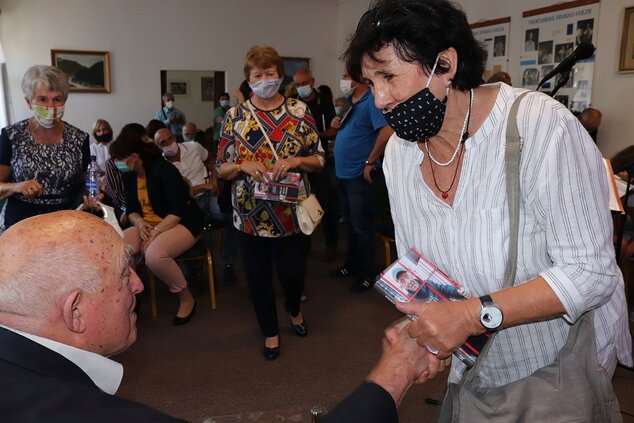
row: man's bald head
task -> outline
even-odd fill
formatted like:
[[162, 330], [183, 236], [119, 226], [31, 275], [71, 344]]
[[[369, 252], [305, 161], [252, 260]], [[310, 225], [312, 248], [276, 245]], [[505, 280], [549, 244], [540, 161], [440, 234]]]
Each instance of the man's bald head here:
[[584, 127], [588, 132], [592, 132], [598, 129], [601, 123], [602, 119], [602, 113], [597, 109], [589, 107], [583, 110], [578, 117], [580, 121]]
[[167, 128], [163, 128], [158, 130], [157, 130], [154, 136], [154, 140], [155, 144], [161, 148], [176, 142], [176, 138], [172, 132]]
[[78, 289], [85, 293], [97, 292], [101, 287], [101, 276], [113, 262], [120, 265], [126, 253], [126, 247], [121, 238], [113, 228], [101, 219], [88, 213], [76, 211], [63, 211], [36, 216], [24, 220], [10, 227], [0, 238], [0, 323], [11, 315], [39, 319], [48, 315], [71, 290]]
[[194, 141], [197, 132], [197, 128], [195, 124], [192, 122], [188, 122], [183, 126], [182, 131], [182, 133], [184, 140], [189, 141]]

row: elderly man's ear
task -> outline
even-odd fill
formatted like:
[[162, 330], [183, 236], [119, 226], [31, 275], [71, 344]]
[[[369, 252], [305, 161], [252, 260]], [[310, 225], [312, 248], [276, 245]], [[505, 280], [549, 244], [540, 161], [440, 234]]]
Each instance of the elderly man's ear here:
[[62, 315], [66, 326], [69, 331], [76, 333], [83, 333], [86, 329], [86, 323], [82, 312], [84, 304], [84, 297], [82, 291], [78, 289], [75, 289], [68, 294], [63, 304]]

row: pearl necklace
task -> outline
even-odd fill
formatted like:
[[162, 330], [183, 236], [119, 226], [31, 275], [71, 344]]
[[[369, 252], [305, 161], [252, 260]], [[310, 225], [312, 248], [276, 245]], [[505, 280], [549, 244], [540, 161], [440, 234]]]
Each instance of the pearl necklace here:
[[467, 113], [466, 113], [461, 132], [458, 140], [458, 144], [451, 157], [447, 162], [440, 162], [433, 157], [428, 146], [429, 140], [427, 139], [425, 143], [425, 147], [429, 157], [432, 162], [441, 167], [445, 167], [451, 164], [455, 159], [463, 143], [468, 137], [467, 126], [469, 121], [473, 103], [474, 97], [474, 91], [472, 88], [470, 91], [470, 100]]

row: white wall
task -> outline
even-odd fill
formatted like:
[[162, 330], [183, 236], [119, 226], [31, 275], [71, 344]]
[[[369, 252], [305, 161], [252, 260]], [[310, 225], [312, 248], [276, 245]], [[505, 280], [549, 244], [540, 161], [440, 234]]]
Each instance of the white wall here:
[[[309, 57], [317, 84], [339, 84], [336, 72], [336, 3], [332, 1], [269, 0], [265, 1], [235, 0], [0, 0], [0, 37], [7, 59], [11, 122], [28, 117], [28, 112], [19, 83], [24, 72], [32, 64], [50, 64], [50, 49], [103, 50], [111, 53], [112, 94], [71, 94], [66, 107], [66, 120], [88, 131], [95, 119], [101, 117], [110, 121], [116, 131], [127, 122], [147, 123], [160, 106], [160, 70], [214, 70], [226, 72], [227, 90], [231, 94], [244, 78], [242, 72], [244, 53], [254, 44], [273, 45], [282, 56]], [[203, 129], [211, 124], [211, 122], [195, 122]]]
[[[634, 4], [634, 0], [603, 0], [600, 4], [597, 45], [592, 97], [592, 106], [602, 111], [603, 121], [598, 134], [598, 145], [604, 156], [608, 158], [627, 146], [634, 144], [634, 74], [620, 74], [616, 73], [618, 58], [623, 9]], [[521, 25], [523, 11], [552, 5], [559, 2], [552, 0], [526, 0], [520, 1], [498, 0], [458, 0], [467, 14], [470, 23], [510, 16], [511, 21], [509, 73], [514, 81], [520, 81], [519, 60], [520, 48], [523, 44]], [[339, 5], [338, 16], [338, 43], [342, 45], [349, 34], [355, 29], [358, 19], [368, 6], [369, 0], [345, 0]]]
[[[0, 0], [0, 38], [6, 54], [10, 101], [10, 116], [13, 121], [26, 117], [28, 112], [19, 86], [22, 74], [29, 65], [50, 62], [50, 48], [111, 51], [112, 94], [73, 94], [67, 105], [67, 120], [87, 130], [98, 116], [108, 119], [116, 129], [131, 121], [147, 122], [160, 103], [160, 69], [226, 70], [228, 92], [233, 92], [243, 78], [242, 69], [244, 53], [253, 43], [274, 45], [282, 56], [310, 57], [317, 84], [328, 84], [338, 96], [338, 82], [343, 66], [337, 61], [347, 38], [371, 0], [178, 0]], [[634, 90], [634, 74], [616, 74], [616, 67], [623, 7], [632, 5], [632, 0], [602, 0], [598, 28], [597, 59], [593, 84], [593, 106], [603, 111], [604, 119], [599, 134], [599, 146], [606, 157], [634, 142], [634, 121], [632, 117]], [[521, 46], [521, 19], [522, 11], [555, 4], [556, 0], [461, 0], [471, 22], [511, 16], [511, 24], [509, 69], [514, 80], [519, 81], [519, 49], [512, 46]]]

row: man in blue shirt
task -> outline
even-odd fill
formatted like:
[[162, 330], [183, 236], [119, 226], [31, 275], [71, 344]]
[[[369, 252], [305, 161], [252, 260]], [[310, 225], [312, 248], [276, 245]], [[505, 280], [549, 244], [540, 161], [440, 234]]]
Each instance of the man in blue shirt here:
[[183, 112], [174, 107], [174, 95], [170, 92], [166, 92], [162, 97], [163, 107], [155, 112], [155, 119], [164, 123], [176, 137], [178, 142], [183, 142], [182, 131], [183, 126], [186, 122], [186, 118]]
[[373, 181], [373, 172], [379, 165], [379, 160], [393, 131], [384, 118], [381, 111], [374, 106], [374, 98], [367, 85], [353, 81], [348, 75], [344, 74], [341, 81], [341, 89], [346, 97], [350, 96], [352, 107], [341, 117], [334, 117], [331, 126], [338, 129], [334, 150], [336, 175], [338, 180], [342, 214], [348, 230], [348, 252], [345, 264], [335, 272], [341, 276], [356, 276], [357, 278], [352, 288], [357, 291], [363, 291], [371, 287], [374, 282], [375, 234], [373, 220], [376, 205], [372, 187]]

